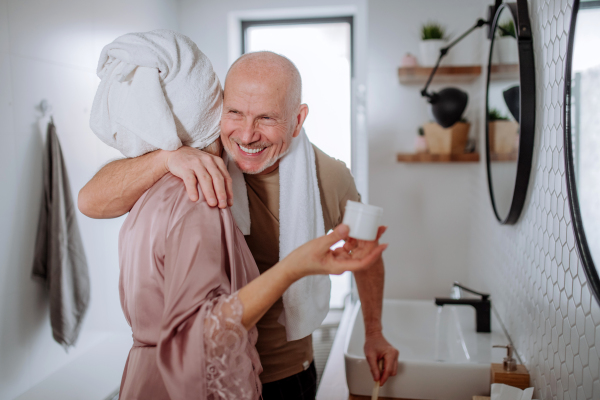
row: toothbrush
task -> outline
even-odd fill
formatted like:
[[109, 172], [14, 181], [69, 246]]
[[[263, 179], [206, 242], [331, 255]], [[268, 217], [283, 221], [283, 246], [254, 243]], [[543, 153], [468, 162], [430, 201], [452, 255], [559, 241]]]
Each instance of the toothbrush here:
[[383, 370], [383, 359], [378, 360], [378, 366], [380, 373], [380, 380], [375, 382], [373, 389], [372, 394], [371, 400], [378, 400], [379, 396], [380, 383], [382, 370]]

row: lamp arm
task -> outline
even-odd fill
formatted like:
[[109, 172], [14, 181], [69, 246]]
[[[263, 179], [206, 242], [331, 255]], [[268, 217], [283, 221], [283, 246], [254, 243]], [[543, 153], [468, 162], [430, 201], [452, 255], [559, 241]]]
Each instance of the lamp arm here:
[[489, 23], [490, 22], [483, 19], [478, 19], [475, 25], [470, 28], [456, 39], [448, 45], [440, 50], [440, 54], [436, 63], [432, 70], [428, 79], [424, 87], [421, 91], [421, 95], [429, 99], [433, 98], [434, 94], [428, 93], [427, 91], [430, 84], [442, 60], [446, 55], [451, 48], [461, 41], [472, 32], [477, 29]]

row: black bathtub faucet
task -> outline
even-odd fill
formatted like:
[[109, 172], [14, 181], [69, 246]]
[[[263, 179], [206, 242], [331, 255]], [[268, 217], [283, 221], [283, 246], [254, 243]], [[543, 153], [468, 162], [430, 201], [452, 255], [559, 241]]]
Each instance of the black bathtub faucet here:
[[456, 281], [453, 286], [470, 293], [471, 293], [482, 297], [478, 299], [468, 298], [435, 298], [435, 304], [439, 306], [450, 305], [469, 305], [474, 307], [476, 311], [476, 331], [480, 333], [491, 333], [491, 302], [489, 299], [490, 295], [478, 292], [463, 286]]

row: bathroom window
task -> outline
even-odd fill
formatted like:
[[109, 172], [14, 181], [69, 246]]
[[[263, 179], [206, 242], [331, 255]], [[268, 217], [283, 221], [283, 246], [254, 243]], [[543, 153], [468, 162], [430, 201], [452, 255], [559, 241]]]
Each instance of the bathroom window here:
[[[309, 106], [309, 114], [303, 126], [311, 142], [329, 155], [346, 163], [351, 169], [351, 90], [352, 68], [352, 37], [353, 17], [336, 17], [334, 18], [322, 18], [242, 21], [242, 53], [267, 50], [286, 56], [297, 66], [302, 77], [302, 102]], [[332, 308], [342, 308], [346, 295], [350, 292], [351, 280], [350, 272], [339, 276], [332, 276], [332, 292], [330, 304]]]
[[309, 105], [309, 113], [304, 126], [309, 139], [318, 147], [331, 156], [344, 161], [350, 169], [351, 163], [351, 81], [352, 59], [352, 16], [351, 17], [325, 18], [249, 21], [242, 21], [242, 48], [244, 53], [265, 50], [272, 51], [287, 57], [296, 65], [300, 72], [303, 84], [302, 101]]

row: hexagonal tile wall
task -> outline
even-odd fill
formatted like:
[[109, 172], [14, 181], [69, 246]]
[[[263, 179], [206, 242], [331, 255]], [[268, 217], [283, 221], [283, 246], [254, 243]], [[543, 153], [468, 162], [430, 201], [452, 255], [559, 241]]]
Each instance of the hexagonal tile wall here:
[[485, 169], [481, 169], [479, 178], [473, 185], [472, 195], [476, 204], [471, 232], [470, 267], [469, 284], [491, 291], [494, 307], [516, 347], [519, 356], [530, 372], [536, 398], [565, 400], [600, 399], [600, 308], [587, 286], [585, 274], [575, 248], [575, 238], [571, 223], [566, 186], [563, 143], [563, 121], [564, 69], [573, 0], [530, 0], [529, 5], [535, 53], [537, 95], [536, 140], [528, 197], [519, 222], [513, 226], [500, 226], [494, 217], [488, 193]]

